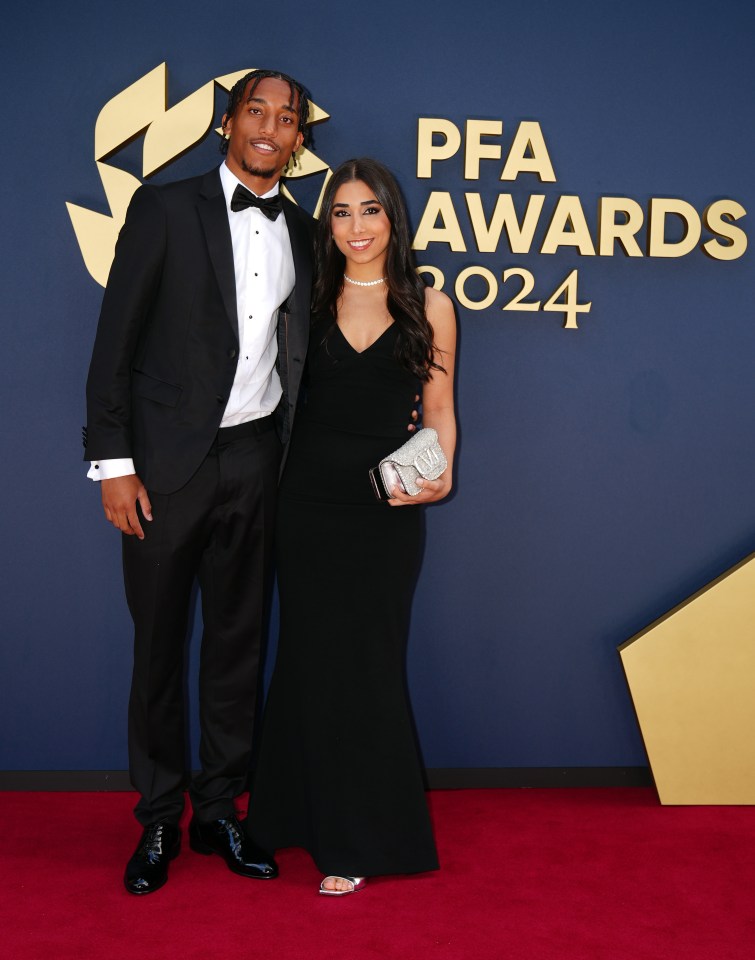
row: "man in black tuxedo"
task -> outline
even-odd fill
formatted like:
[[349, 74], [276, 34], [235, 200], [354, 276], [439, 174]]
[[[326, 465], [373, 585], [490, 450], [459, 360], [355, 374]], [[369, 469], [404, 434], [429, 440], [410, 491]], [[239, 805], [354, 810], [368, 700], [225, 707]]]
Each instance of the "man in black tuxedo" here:
[[[278, 875], [274, 860], [245, 837], [233, 801], [246, 788], [257, 686], [265, 586], [269, 571], [276, 489], [281, 457], [291, 428], [307, 346], [312, 265], [312, 219], [278, 192], [280, 174], [305, 138], [309, 107], [306, 92], [295, 80], [274, 71], [252, 71], [233, 88], [223, 120], [225, 163], [203, 176], [163, 186], [143, 185], [132, 199], [119, 239], [103, 302], [87, 385], [86, 457], [93, 461], [89, 476], [100, 481], [105, 517], [122, 531], [124, 580], [135, 631], [134, 667], [129, 707], [129, 754], [131, 781], [141, 797], [134, 811], [144, 833], [123, 878], [130, 893], [149, 894], [167, 882], [168, 861], [179, 853], [181, 816], [187, 782], [193, 809], [189, 843], [198, 853], [219, 853], [235, 873], [265, 879]], [[188, 783], [185, 735], [184, 654], [191, 594], [196, 578], [201, 588], [203, 624], [199, 688], [201, 771]]]

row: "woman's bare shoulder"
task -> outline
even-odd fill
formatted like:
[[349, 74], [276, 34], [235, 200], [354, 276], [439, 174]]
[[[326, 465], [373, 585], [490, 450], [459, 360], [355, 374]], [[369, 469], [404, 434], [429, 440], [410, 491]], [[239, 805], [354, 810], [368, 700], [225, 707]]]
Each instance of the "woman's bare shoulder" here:
[[432, 324], [445, 323], [455, 324], [455, 313], [452, 300], [445, 293], [429, 286], [425, 288], [425, 307], [427, 318]]

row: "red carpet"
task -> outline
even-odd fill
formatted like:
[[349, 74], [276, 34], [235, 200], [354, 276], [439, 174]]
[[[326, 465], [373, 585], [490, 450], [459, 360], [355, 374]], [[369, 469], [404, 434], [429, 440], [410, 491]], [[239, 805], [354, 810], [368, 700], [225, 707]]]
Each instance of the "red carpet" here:
[[316, 895], [319, 875], [306, 854], [297, 850], [280, 853], [281, 878], [273, 881], [252, 881], [232, 875], [219, 858], [197, 856], [185, 845], [164, 889], [146, 898], [131, 897], [122, 887], [121, 873], [140, 833], [130, 814], [135, 797], [129, 794], [0, 793], [1, 851], [0, 931], [2, 956], [19, 960], [67, 960], [261, 957], [276, 960], [509, 960], [751, 960], [755, 955], [755, 809], [748, 807], [661, 808], [650, 789], [435, 791], [430, 797], [443, 869], [434, 875], [371, 880], [364, 892], [338, 900]]

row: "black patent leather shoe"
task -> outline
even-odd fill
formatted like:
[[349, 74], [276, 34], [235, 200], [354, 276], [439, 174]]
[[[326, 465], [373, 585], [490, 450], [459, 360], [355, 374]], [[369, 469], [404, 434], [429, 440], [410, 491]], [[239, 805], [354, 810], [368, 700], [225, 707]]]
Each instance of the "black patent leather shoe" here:
[[233, 817], [202, 822], [193, 817], [189, 829], [189, 837], [191, 849], [200, 854], [208, 855], [215, 853], [223, 857], [231, 871], [246, 877], [265, 879], [271, 879], [278, 876], [278, 868], [272, 856], [264, 851], [246, 836], [237, 818]]
[[154, 892], [166, 883], [168, 876], [168, 863], [177, 856], [180, 850], [180, 831], [177, 825], [165, 822], [159, 822], [145, 827], [139, 845], [127, 865], [124, 880], [127, 891], [133, 894], [142, 895]]

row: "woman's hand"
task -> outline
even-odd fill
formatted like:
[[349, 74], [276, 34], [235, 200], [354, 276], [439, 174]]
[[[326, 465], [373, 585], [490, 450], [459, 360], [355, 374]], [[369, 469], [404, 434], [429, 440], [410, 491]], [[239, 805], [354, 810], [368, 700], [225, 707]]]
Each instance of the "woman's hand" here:
[[421, 489], [417, 495], [409, 495], [396, 486], [391, 491], [393, 498], [387, 501], [391, 506], [421, 505], [436, 502], [444, 498], [450, 493], [452, 486], [451, 478], [447, 470], [441, 477], [434, 481], [420, 478], [415, 482]]

